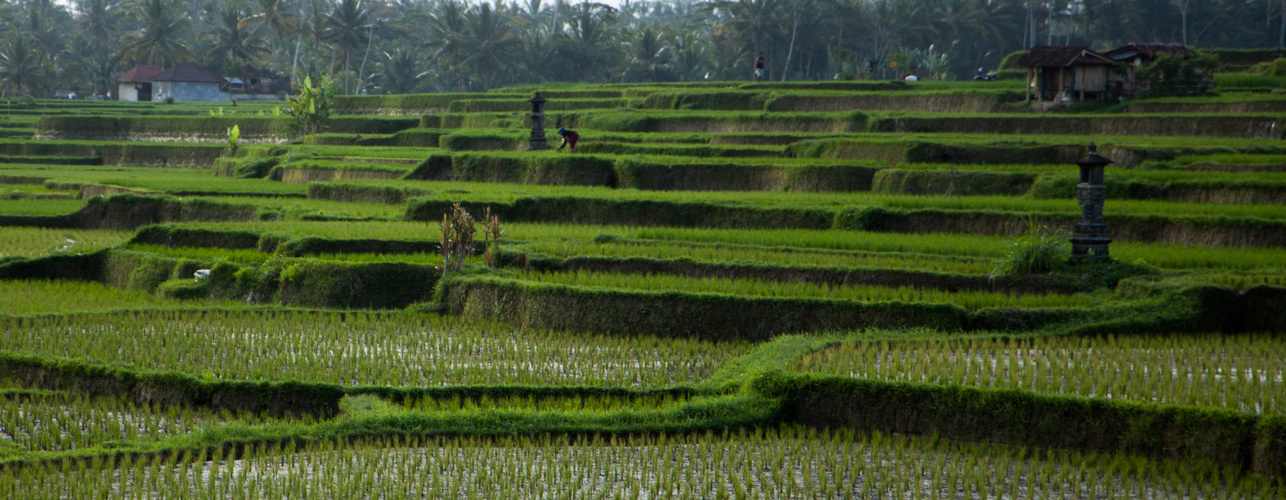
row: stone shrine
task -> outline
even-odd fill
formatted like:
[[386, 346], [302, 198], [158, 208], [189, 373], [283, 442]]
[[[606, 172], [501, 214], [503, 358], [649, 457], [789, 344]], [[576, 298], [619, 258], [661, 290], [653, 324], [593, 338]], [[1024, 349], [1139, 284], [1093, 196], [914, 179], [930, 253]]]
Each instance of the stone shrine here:
[[530, 151], [538, 151], [547, 149], [547, 141], [544, 130], [543, 123], [545, 115], [543, 108], [547, 100], [542, 97], [539, 92], [535, 92], [529, 101], [532, 105], [532, 111], [529, 116], [532, 121], [532, 129], [528, 149]]
[[1072, 238], [1072, 262], [1082, 262], [1089, 260], [1104, 262], [1110, 260], [1108, 247], [1112, 240], [1108, 234], [1103, 213], [1106, 191], [1104, 180], [1104, 168], [1114, 162], [1099, 155], [1095, 144], [1090, 143], [1087, 155], [1076, 162], [1080, 170], [1080, 175], [1076, 196], [1081, 209], [1080, 221], [1074, 227]]

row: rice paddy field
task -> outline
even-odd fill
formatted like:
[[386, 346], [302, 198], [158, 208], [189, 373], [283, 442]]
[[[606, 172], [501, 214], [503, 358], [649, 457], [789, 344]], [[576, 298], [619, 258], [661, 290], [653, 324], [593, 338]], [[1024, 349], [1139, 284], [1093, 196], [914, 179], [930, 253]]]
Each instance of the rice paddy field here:
[[[1286, 157], [1277, 115], [1243, 111], [1277, 93], [1160, 99], [1038, 113], [1021, 102], [1021, 86], [1004, 80], [842, 88], [827, 84], [585, 85], [547, 89], [546, 126], [576, 128], [579, 151], [529, 151], [529, 86], [484, 93], [338, 97], [326, 133], [298, 135], [262, 102], [231, 112], [200, 104], [47, 103], [28, 112], [0, 150], [0, 498], [942, 498], [1286, 498]], [[1077, 163], [1092, 143], [1107, 160], [1105, 213], [1111, 259], [1072, 260], [1070, 238], [1079, 220]], [[224, 131], [236, 123], [243, 142], [229, 149]]]

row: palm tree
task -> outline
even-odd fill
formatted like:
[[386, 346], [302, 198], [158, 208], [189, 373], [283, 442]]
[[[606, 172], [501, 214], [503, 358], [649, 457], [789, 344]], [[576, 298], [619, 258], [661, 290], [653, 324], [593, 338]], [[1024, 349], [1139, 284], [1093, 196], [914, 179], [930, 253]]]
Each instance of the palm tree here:
[[174, 15], [171, 3], [166, 0], [143, 0], [137, 6], [137, 15], [142, 25], [135, 33], [130, 43], [124, 49], [134, 60], [167, 66], [185, 58], [190, 52], [188, 47], [182, 41], [185, 29], [190, 25], [186, 18]]
[[47, 94], [49, 84], [50, 68], [47, 57], [32, 46], [22, 37], [15, 36], [0, 44], [0, 92], [7, 96], [13, 91], [21, 91], [31, 96], [40, 97]]
[[379, 64], [379, 72], [375, 76], [381, 83], [381, 90], [388, 94], [399, 94], [410, 93], [416, 90], [422, 75], [420, 58], [413, 52], [399, 48], [390, 53], [383, 53], [383, 59]]
[[704, 79], [710, 70], [708, 63], [706, 45], [702, 43], [697, 33], [687, 32], [674, 37], [671, 46], [670, 69], [676, 73], [676, 77], [681, 81], [692, 81]]
[[783, 38], [782, 2], [778, 0], [716, 0], [707, 5], [717, 17], [717, 34], [729, 34], [753, 54], [761, 52], [772, 52], [773, 43]]
[[25, 5], [25, 16], [19, 29], [37, 49], [42, 50], [44, 54], [51, 57], [59, 52], [65, 45], [65, 35], [57, 24], [59, 16], [66, 17], [66, 12], [49, 0], [29, 0]]
[[207, 49], [207, 59], [216, 59], [239, 60], [243, 63], [251, 62], [260, 55], [270, 51], [259, 41], [253, 32], [242, 29], [241, 12], [231, 5], [224, 5], [219, 14], [219, 24], [203, 35], [211, 42]]
[[615, 65], [617, 59], [616, 55], [620, 46], [614, 42], [615, 34], [615, 9], [607, 5], [585, 1], [571, 8], [571, 14], [568, 21], [569, 31], [561, 41], [559, 52], [572, 66], [578, 70], [585, 81], [593, 81], [595, 75], [601, 70]]
[[656, 30], [651, 26], [642, 28], [634, 39], [626, 43], [630, 56], [627, 66], [623, 75], [622, 79], [629, 82], [646, 81], [672, 81], [676, 79], [674, 73], [670, 71], [669, 66], [671, 49], [668, 36], [664, 33]]
[[102, 45], [110, 44], [116, 32], [119, 28], [119, 20], [117, 16], [117, 9], [119, 5], [118, 0], [80, 0], [77, 8], [80, 14], [79, 23], [82, 29]]
[[466, 15], [468, 7], [463, 1], [453, 0], [440, 0], [428, 16], [427, 46], [435, 50], [427, 60], [439, 71], [428, 70], [438, 76], [437, 80], [442, 80], [444, 76], [447, 83], [438, 82], [438, 88], [455, 89], [467, 85], [468, 75], [459, 60], [463, 58], [464, 40], [467, 36]]
[[[276, 46], [281, 46], [286, 37], [299, 31], [299, 16], [295, 14], [288, 0], [257, 0], [255, 13], [239, 21], [238, 28], [243, 29], [253, 26], [259, 31], [266, 30], [270, 35]], [[274, 50], [272, 63], [275, 70], [279, 52]]]
[[429, 14], [428, 39], [428, 45], [437, 49], [431, 58], [453, 57], [458, 51], [466, 32], [466, 14], [469, 9], [464, 2], [456, 0], [440, 0], [433, 12]]
[[360, 0], [342, 0], [331, 12], [326, 15], [322, 36], [324, 40], [331, 42], [333, 48], [343, 54], [345, 77], [345, 93], [349, 92], [349, 73], [352, 52], [367, 43], [366, 31], [372, 28], [367, 10]]
[[492, 11], [490, 4], [484, 3], [469, 10], [466, 19], [466, 34], [462, 41], [460, 48], [464, 55], [462, 65], [470, 69], [470, 73], [479, 79], [483, 90], [495, 87], [503, 69], [514, 61], [522, 42], [511, 34], [511, 28], [506, 18], [496, 14]]

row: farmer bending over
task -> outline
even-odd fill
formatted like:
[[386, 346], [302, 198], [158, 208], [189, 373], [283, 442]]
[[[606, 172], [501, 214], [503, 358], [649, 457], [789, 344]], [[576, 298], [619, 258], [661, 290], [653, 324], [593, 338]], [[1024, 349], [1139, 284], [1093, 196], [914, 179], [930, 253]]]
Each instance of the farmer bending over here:
[[575, 154], [576, 144], [579, 138], [579, 134], [575, 131], [559, 128], [557, 133], [563, 138], [562, 142], [558, 148], [561, 151], [566, 146], [570, 146], [570, 152]]

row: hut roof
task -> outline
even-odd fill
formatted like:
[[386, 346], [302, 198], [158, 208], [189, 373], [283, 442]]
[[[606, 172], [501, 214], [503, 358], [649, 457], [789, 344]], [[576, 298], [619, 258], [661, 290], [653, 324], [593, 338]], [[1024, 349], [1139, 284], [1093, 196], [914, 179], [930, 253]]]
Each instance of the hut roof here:
[[1112, 50], [1104, 53], [1105, 56], [1116, 61], [1126, 60], [1136, 56], [1142, 57], [1145, 59], [1152, 60], [1162, 55], [1173, 55], [1190, 56], [1196, 54], [1191, 50], [1182, 44], [1166, 43], [1149, 43], [1143, 44], [1137, 43], [1133, 43]]
[[1084, 47], [1070, 46], [1035, 46], [1018, 59], [1015, 64], [1032, 68], [1047, 67], [1070, 67], [1076, 65], [1094, 65], [1117, 66], [1115, 62], [1103, 56]]
[[155, 77], [163, 72], [163, 68], [159, 66], [145, 65], [136, 65], [121, 76], [120, 83], [134, 83], [139, 84], [152, 82]]

